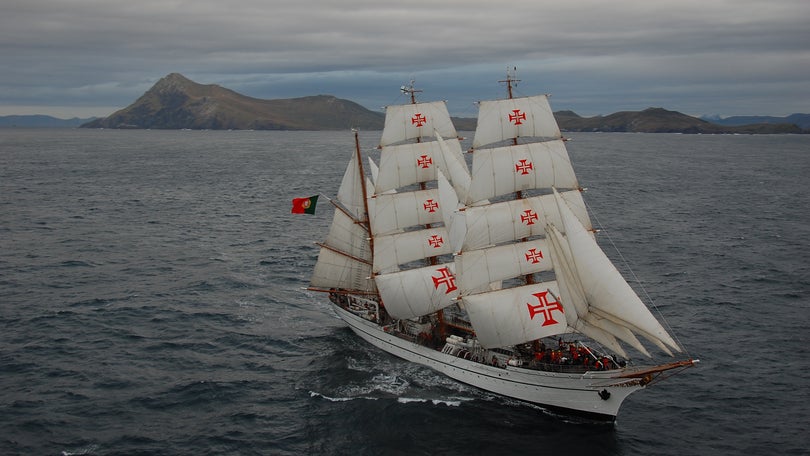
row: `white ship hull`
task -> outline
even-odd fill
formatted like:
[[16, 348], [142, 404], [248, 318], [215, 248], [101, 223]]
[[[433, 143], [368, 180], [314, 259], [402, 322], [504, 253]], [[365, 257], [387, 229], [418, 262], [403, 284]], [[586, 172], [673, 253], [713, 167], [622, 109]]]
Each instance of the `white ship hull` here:
[[535, 404], [553, 410], [603, 420], [614, 420], [624, 399], [634, 392], [644, 387], [637, 378], [621, 378], [627, 370], [593, 371], [579, 374], [548, 372], [511, 366], [497, 367], [450, 355], [409, 341], [384, 331], [380, 326], [333, 304], [333, 308], [358, 336], [375, 346], [400, 358], [427, 366], [455, 380], [493, 393]]

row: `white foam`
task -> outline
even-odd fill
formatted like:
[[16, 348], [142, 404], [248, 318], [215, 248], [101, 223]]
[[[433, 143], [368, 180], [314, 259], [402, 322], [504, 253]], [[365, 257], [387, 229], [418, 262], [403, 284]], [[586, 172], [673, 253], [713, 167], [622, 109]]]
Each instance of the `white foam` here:
[[96, 445], [91, 445], [88, 447], [80, 450], [76, 452], [72, 452], [64, 451], [61, 452], [61, 456], [81, 456], [91, 454], [95, 452], [98, 448], [100, 446]]
[[333, 402], [346, 402], [356, 400], [376, 400], [379, 398], [369, 397], [332, 397], [328, 396], [312, 391], [309, 392], [311, 397], [319, 397], [328, 401]]
[[406, 404], [411, 403], [430, 403], [434, 405], [443, 405], [452, 407], [456, 407], [460, 406], [462, 402], [469, 399], [450, 400], [440, 399], [433, 399], [411, 398], [400, 397], [397, 400], [398, 403]]
[[[464, 402], [474, 400], [471, 398], [459, 398], [437, 399], [418, 398], [408, 397], [397, 397], [396, 401], [401, 404], [420, 403], [429, 403], [433, 405], [441, 405], [451, 407], [459, 407]], [[384, 398], [368, 396], [357, 396], [335, 397], [329, 396], [313, 391], [309, 391], [311, 397], [317, 397], [332, 402], [347, 402], [355, 400], [369, 400], [376, 401]]]

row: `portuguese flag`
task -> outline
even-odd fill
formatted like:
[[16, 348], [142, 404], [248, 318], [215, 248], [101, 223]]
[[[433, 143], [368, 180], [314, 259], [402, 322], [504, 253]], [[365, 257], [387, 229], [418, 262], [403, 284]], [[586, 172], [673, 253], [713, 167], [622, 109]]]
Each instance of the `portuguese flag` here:
[[294, 198], [292, 201], [292, 208], [291, 213], [305, 214], [314, 214], [316, 205], [318, 199], [318, 195], [302, 198]]

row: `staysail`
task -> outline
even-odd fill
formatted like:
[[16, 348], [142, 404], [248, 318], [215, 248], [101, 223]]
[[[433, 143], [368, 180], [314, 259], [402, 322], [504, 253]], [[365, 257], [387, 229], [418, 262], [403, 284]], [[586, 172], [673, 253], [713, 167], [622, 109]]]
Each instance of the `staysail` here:
[[[633, 333], [643, 336], [663, 350], [669, 352], [668, 347], [677, 351], [682, 351], [672, 338], [655, 318], [594, 240], [575, 217], [573, 213], [555, 191], [554, 195], [557, 198], [569, 248], [564, 254], [575, 270], [588, 304], [588, 311], [596, 317], [607, 320]], [[619, 331], [615, 336], [621, 338], [627, 332]], [[602, 328], [611, 332], [607, 324]]]

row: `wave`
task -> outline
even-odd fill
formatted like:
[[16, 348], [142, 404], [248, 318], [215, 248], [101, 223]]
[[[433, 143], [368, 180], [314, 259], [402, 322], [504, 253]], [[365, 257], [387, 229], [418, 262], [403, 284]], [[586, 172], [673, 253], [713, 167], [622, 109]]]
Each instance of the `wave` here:
[[461, 406], [462, 402], [471, 400], [473, 399], [460, 399], [456, 400], [438, 399], [411, 398], [406, 398], [402, 397], [397, 399], [397, 402], [404, 404], [415, 403], [430, 403], [434, 405], [443, 405], [452, 407], [456, 407]]
[[70, 451], [64, 450], [59, 454], [62, 456], [73, 456], [88, 455], [96, 453], [99, 448], [99, 445], [90, 445], [84, 448], [79, 449]]
[[332, 402], [345, 402], [357, 400], [372, 400], [376, 401], [382, 398], [370, 397], [332, 397], [319, 393], [313, 391], [309, 391], [311, 397], [318, 397], [326, 400]]
[[[397, 397], [395, 402], [402, 404], [410, 404], [414, 403], [423, 404], [441, 405], [451, 407], [458, 407], [462, 405], [462, 403], [473, 400], [472, 398], [435, 399], [410, 397]], [[358, 396], [336, 397], [329, 396], [313, 391], [309, 391], [310, 397], [317, 397], [332, 402], [345, 402], [357, 400], [365, 400], [374, 401], [383, 400], [387, 398], [368, 396]]]

